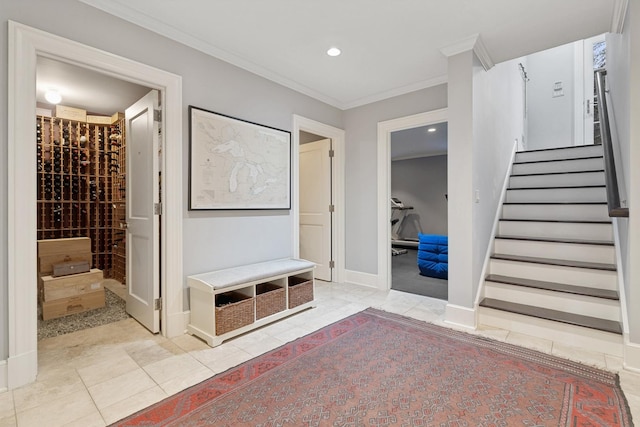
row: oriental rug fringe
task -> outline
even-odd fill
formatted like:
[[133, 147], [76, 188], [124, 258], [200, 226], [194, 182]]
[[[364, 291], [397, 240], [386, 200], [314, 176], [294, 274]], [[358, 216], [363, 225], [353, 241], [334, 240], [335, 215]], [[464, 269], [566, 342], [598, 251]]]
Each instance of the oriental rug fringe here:
[[535, 351], [445, 328], [374, 309], [367, 309], [220, 374], [114, 424], [118, 426], [350, 426], [632, 426], [631, 415], [616, 374]]

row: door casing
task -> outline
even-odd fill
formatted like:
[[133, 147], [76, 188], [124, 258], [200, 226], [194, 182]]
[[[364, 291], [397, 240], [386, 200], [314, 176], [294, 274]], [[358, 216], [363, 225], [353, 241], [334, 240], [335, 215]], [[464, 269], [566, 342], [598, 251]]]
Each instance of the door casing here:
[[[19, 142], [35, 140], [36, 74], [36, 57], [41, 56], [102, 72], [116, 78], [156, 89], [161, 92], [163, 109], [162, 131], [164, 142], [162, 189], [164, 204], [162, 209], [161, 226], [163, 236], [161, 250], [161, 294], [167, 296], [162, 303], [162, 334], [169, 337], [184, 334], [182, 246], [182, 84], [180, 76], [21, 24], [9, 20], [8, 91], [8, 195], [7, 199], [8, 221], [8, 360], [0, 369], [6, 369], [6, 373], [0, 372], [0, 378], [6, 378], [6, 384], [0, 384], [0, 389], [6, 387], [12, 389], [34, 381], [37, 374], [37, 347], [36, 262], [37, 256], [36, 173], [32, 145]], [[29, 282], [34, 286], [19, 286]]]

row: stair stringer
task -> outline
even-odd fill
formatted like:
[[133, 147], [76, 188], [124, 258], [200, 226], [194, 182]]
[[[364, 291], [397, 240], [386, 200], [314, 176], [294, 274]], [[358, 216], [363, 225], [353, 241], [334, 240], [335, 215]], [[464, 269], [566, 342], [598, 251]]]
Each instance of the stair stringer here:
[[500, 199], [497, 205], [493, 224], [487, 248], [485, 252], [485, 257], [474, 302], [474, 310], [476, 313], [476, 326], [478, 323], [478, 311], [480, 302], [484, 296], [485, 276], [486, 278], [494, 245], [499, 223], [502, 213], [502, 207], [506, 198], [507, 190], [509, 187], [509, 182], [512, 172], [513, 166], [518, 150], [518, 142], [517, 139], [514, 143], [511, 155], [511, 159], [504, 179]]

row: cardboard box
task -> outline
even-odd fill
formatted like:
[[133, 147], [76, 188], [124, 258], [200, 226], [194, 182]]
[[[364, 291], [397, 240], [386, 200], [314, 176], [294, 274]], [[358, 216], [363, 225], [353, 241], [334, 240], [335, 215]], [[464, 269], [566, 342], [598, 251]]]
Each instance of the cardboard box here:
[[38, 240], [38, 271], [39, 275], [51, 275], [53, 272], [53, 265], [73, 261], [88, 261], [90, 268], [92, 264], [91, 241], [88, 237], [81, 237], [79, 238], [68, 238], [58, 239]]
[[60, 277], [44, 276], [40, 278], [42, 291], [41, 300], [47, 302], [58, 299], [73, 297], [103, 289], [103, 274], [102, 270], [92, 268], [89, 272]]
[[86, 117], [86, 121], [88, 124], [107, 125], [111, 125], [112, 123], [112, 117], [110, 116], [105, 116], [87, 115]]
[[60, 105], [56, 105], [56, 117], [58, 118], [77, 121], [86, 122], [86, 110], [70, 107]]
[[78, 296], [58, 299], [50, 301], [42, 302], [42, 310], [43, 320], [47, 320], [61, 317], [73, 314], [80, 313], [105, 306], [105, 295], [104, 288], [100, 290], [86, 293]]

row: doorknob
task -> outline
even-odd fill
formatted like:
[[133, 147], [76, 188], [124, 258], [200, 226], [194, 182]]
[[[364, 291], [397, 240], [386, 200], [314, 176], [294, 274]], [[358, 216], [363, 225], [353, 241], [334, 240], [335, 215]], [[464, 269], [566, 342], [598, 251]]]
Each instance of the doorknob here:
[[128, 223], [126, 222], [121, 222], [120, 224], [120, 228], [123, 229], [127, 229], [128, 227]]

